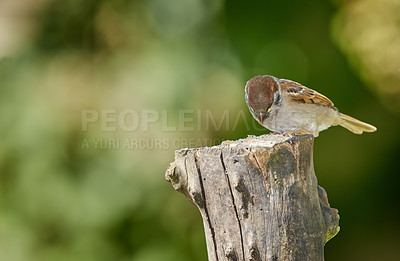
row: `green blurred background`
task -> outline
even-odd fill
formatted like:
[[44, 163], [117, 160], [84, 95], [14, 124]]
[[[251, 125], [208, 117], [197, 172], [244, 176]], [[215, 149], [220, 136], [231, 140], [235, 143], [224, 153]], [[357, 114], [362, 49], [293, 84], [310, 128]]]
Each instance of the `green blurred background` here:
[[[400, 253], [399, 163], [400, 149], [400, 0], [312, 1], [164, 0], [135, 1], [117, 0], [52, 0], [26, 1], [2, 0], [0, 4], [0, 261], [99, 260], [207, 260], [201, 217], [196, 209], [164, 179], [164, 172], [174, 157], [174, 150], [188, 140], [206, 139], [218, 144], [221, 140], [243, 138], [250, 134], [259, 135], [268, 132], [259, 128], [251, 118], [244, 100], [244, 84], [254, 75], [267, 74], [300, 82], [328, 96], [342, 112], [375, 125], [379, 129], [376, 133], [357, 136], [338, 126], [325, 131], [315, 140], [314, 161], [319, 184], [327, 190], [331, 205], [340, 210], [340, 233], [325, 246], [326, 260], [398, 260]], [[160, 119], [150, 125], [149, 131], [139, 127], [136, 131], [103, 131], [100, 121], [89, 125], [87, 131], [82, 130], [82, 111], [95, 110], [100, 113], [110, 109], [119, 112], [128, 109], [140, 112], [146, 109], [168, 112], [168, 126], [178, 126], [177, 131], [166, 131]], [[232, 118], [243, 110], [246, 120], [241, 117], [237, 127], [183, 130], [179, 126], [179, 113], [181, 109], [213, 113], [217, 119], [228, 109]], [[107, 140], [143, 140], [145, 145], [132, 149], [114, 148]], [[202, 114], [186, 125], [198, 127]], [[92, 139], [99, 139], [106, 145], [94, 147]], [[153, 145], [158, 138], [165, 146]], [[89, 148], [83, 145], [86, 139], [90, 144]]]

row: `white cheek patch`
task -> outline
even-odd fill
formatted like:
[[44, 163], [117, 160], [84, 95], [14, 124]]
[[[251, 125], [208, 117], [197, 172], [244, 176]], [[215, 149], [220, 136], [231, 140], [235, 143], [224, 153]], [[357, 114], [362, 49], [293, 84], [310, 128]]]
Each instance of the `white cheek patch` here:
[[279, 105], [281, 102], [281, 96], [279, 92], [275, 92], [274, 95], [274, 103], [275, 105]]

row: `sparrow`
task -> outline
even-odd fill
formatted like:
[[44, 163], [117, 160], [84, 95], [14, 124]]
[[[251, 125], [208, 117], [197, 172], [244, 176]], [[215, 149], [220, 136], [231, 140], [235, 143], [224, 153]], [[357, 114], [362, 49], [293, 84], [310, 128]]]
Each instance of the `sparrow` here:
[[294, 81], [281, 79], [268, 75], [252, 77], [246, 84], [245, 89], [245, 99], [251, 113], [256, 120], [263, 126], [271, 131], [279, 133], [302, 134], [313, 134], [316, 138], [320, 132], [330, 127], [339, 125], [356, 134], [361, 134], [364, 132], [373, 132], [377, 130], [376, 127], [339, 112], [330, 99], [323, 95]]

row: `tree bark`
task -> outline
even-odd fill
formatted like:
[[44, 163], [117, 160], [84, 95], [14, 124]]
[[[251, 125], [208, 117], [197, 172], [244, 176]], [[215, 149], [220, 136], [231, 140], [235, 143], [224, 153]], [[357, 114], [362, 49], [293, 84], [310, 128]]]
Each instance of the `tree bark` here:
[[330, 208], [325, 190], [318, 185], [313, 166], [313, 135], [306, 135], [289, 137], [282, 135], [264, 135], [259, 137], [250, 137], [236, 141], [227, 141], [218, 146], [193, 149], [183, 149], [175, 151], [175, 159], [166, 172], [166, 179], [173, 185], [174, 189], [184, 194], [200, 211], [203, 219], [209, 260], [296, 260], [319, 261], [323, 260], [323, 249], [326, 242], [339, 232], [339, 221], [338, 210]]

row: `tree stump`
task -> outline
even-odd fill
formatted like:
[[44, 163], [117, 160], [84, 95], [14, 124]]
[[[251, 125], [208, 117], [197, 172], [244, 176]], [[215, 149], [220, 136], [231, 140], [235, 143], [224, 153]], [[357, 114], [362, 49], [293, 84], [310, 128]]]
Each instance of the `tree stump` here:
[[337, 209], [330, 208], [325, 190], [318, 185], [313, 166], [313, 135], [289, 136], [271, 134], [258, 137], [251, 136], [237, 141], [225, 141], [220, 146], [176, 150], [175, 159], [166, 172], [166, 179], [173, 185], [174, 189], [184, 194], [200, 211], [203, 219], [209, 260], [296, 260], [319, 261], [324, 260], [323, 253], [324, 244], [339, 232], [339, 218]]

